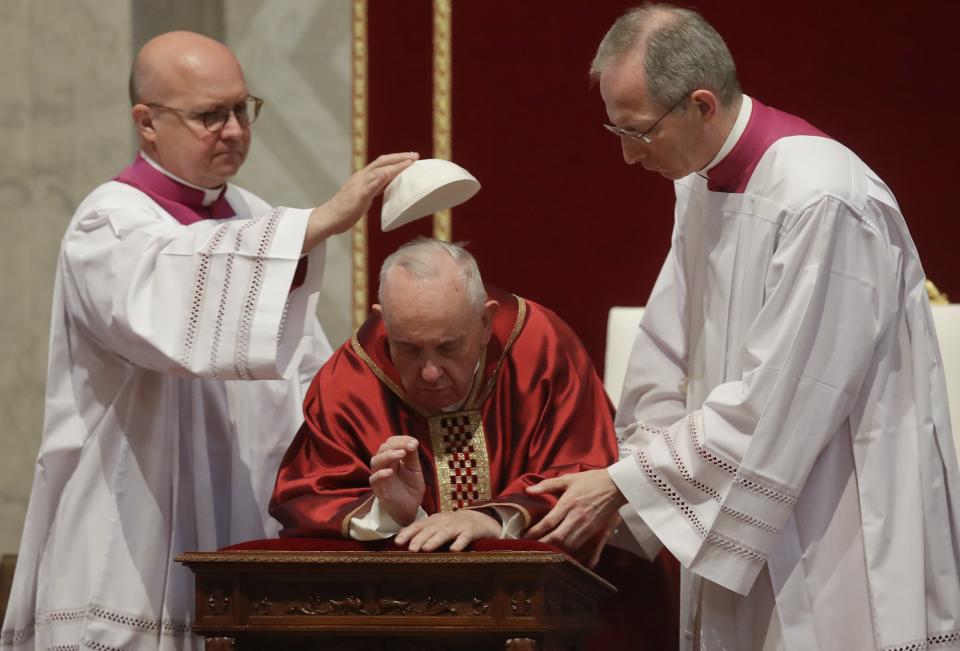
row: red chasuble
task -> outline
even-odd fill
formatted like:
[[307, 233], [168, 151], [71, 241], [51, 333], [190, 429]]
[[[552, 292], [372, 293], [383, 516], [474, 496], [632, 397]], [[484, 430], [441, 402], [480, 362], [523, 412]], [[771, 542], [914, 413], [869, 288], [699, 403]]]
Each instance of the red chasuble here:
[[379, 315], [372, 315], [349, 342], [343, 345], [320, 370], [306, 395], [304, 423], [281, 464], [269, 512], [284, 525], [281, 536], [349, 537], [349, 520], [372, 500], [370, 459], [389, 436], [402, 434], [417, 438], [426, 487], [422, 506], [427, 513], [499, 505], [515, 506], [523, 514], [526, 528], [546, 514], [555, 502], [554, 496], [530, 497], [523, 489], [548, 477], [607, 466], [617, 458], [611, 404], [583, 346], [569, 327], [547, 308], [492, 288], [488, 294], [501, 304], [494, 318], [492, 337], [480, 362], [481, 372], [461, 411], [428, 415], [407, 402], [391, 358], [384, 325]]

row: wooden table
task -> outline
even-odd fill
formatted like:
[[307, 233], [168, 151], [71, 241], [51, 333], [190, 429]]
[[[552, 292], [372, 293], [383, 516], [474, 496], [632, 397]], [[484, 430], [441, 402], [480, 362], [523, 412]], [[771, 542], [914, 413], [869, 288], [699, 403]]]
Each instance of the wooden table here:
[[193, 631], [206, 637], [206, 650], [313, 649], [349, 650], [412, 649], [495, 649], [563, 651], [582, 649], [582, 636], [597, 625], [598, 601], [616, 588], [562, 553], [539, 551], [480, 551], [453, 553], [286, 551], [223, 551], [188, 553], [176, 558], [193, 570], [196, 580], [196, 617]]

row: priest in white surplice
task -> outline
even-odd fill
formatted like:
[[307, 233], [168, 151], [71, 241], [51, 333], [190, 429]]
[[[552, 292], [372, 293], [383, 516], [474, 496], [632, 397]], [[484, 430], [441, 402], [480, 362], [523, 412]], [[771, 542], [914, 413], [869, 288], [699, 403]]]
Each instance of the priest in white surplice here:
[[681, 646], [686, 649], [907, 650], [960, 648], [960, 484], [949, 419], [943, 371], [918, 256], [896, 202], [888, 187], [852, 152], [806, 122], [741, 94], [731, 56], [719, 35], [695, 12], [648, 5], [627, 13], [615, 23], [599, 47], [592, 69], [625, 159], [675, 181], [676, 209], [672, 247], [646, 306], [631, 356], [616, 420], [622, 459], [610, 468], [546, 481], [533, 490], [565, 491], [556, 508], [529, 535], [575, 548], [621, 515], [617, 538], [627, 533], [649, 555], [664, 545], [683, 563]]
[[331, 350], [313, 312], [322, 274], [325, 238], [351, 227], [382, 188], [415, 158], [414, 154], [387, 155], [353, 176], [329, 202], [315, 209], [274, 209], [253, 194], [226, 182], [242, 165], [250, 143], [250, 127], [263, 102], [249, 94], [239, 63], [225, 46], [196, 34], [176, 31], [153, 39], [139, 52], [131, 76], [132, 113], [143, 151], [116, 179], [98, 187], [82, 202], [63, 237], [54, 294], [44, 432], [11, 597], [0, 640], [1, 649], [76, 649], [119, 650], [199, 648], [202, 640], [188, 631], [192, 616], [192, 576], [172, 559], [183, 551], [216, 547], [274, 534], [279, 527], [266, 513], [278, 464], [300, 422], [304, 390]]

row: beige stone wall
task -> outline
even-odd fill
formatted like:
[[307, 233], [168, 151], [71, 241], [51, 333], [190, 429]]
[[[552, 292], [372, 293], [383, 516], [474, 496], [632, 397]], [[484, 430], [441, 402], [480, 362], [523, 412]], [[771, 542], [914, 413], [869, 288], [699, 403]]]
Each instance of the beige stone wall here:
[[[328, 198], [350, 174], [350, 3], [345, 0], [233, 0], [222, 4], [187, 0], [0, 0], [0, 162], [0, 212], [3, 227], [0, 248], [0, 427], [0, 554], [17, 551], [40, 438], [52, 290], [59, 240], [76, 205], [95, 185], [114, 176], [137, 151], [126, 95], [126, 80], [135, 44], [165, 29], [188, 27], [207, 32], [224, 30], [227, 43], [235, 49], [246, 69], [251, 89], [269, 102], [255, 129], [253, 152], [238, 181], [276, 205], [312, 206]], [[349, 236], [341, 236], [330, 243], [320, 316], [334, 346], [349, 336]]]
[[3, 225], [0, 249], [0, 424], [0, 553], [16, 552], [40, 438], [53, 278], [60, 238], [77, 203], [96, 185], [115, 174], [134, 152], [133, 133], [127, 126], [126, 74], [131, 62], [129, 0], [1, 0], [0, 5], [0, 143], [0, 210]]
[[[317, 205], [331, 197], [350, 175], [351, 3], [346, 0], [250, 0], [225, 3], [225, 40], [241, 60], [251, 92], [267, 100], [260, 118], [254, 126], [254, 141], [248, 160], [236, 180], [275, 205], [304, 207]], [[328, 240], [324, 283], [317, 314], [334, 348], [350, 337], [351, 242], [349, 233]]]

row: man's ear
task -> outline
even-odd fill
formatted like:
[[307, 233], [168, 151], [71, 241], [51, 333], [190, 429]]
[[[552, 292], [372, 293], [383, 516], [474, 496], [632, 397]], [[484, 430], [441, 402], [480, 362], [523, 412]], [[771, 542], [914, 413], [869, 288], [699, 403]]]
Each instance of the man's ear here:
[[383, 314], [383, 311], [381, 305], [376, 303], [371, 306], [372, 313], [373, 312], [377, 314], [382, 318]]
[[484, 305], [481, 317], [483, 332], [482, 340], [485, 345], [488, 342], [492, 334], [492, 325], [493, 319], [499, 307], [499, 303], [495, 300], [490, 299]]
[[135, 104], [132, 109], [132, 117], [136, 128], [142, 139], [149, 142], [155, 142], [156, 138], [156, 134], [152, 120], [152, 114], [150, 108], [144, 104]]
[[716, 116], [719, 103], [715, 94], [711, 91], [703, 89], [698, 89], [692, 93], [691, 98], [698, 113], [705, 121], [709, 121]]

